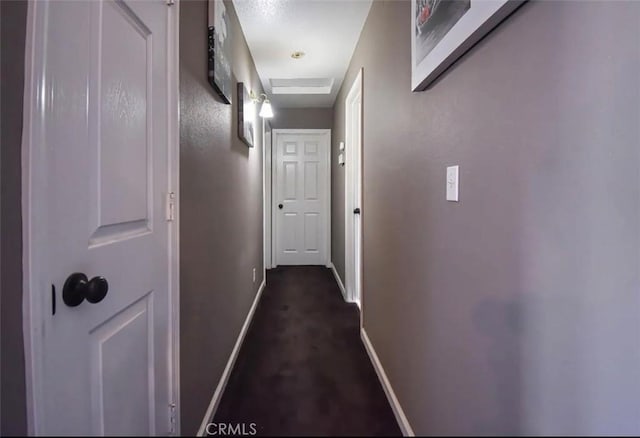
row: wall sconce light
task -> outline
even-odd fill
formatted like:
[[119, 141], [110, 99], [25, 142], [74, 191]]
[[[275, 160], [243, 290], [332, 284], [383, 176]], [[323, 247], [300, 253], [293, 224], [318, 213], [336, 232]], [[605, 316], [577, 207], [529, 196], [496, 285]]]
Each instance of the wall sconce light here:
[[[263, 118], [273, 118], [274, 115], [272, 107], [267, 95], [262, 92], [258, 98], [253, 91], [250, 92], [250, 97], [254, 102], [258, 103], [262, 101], [263, 102], [260, 109], [259, 116]], [[264, 98], [261, 97], [264, 96]]]

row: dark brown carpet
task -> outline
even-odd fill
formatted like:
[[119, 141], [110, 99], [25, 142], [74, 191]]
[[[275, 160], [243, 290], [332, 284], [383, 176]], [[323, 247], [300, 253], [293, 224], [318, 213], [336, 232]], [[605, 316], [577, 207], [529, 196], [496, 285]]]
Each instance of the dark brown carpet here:
[[214, 423], [256, 423], [258, 435], [359, 435], [363, 436], [384, 435], [401, 435], [393, 413], [361, 341], [359, 331], [359, 314], [356, 306], [345, 302], [330, 270], [324, 267], [304, 266], [300, 267], [282, 267], [268, 271], [267, 284], [240, 352], [214, 419]]

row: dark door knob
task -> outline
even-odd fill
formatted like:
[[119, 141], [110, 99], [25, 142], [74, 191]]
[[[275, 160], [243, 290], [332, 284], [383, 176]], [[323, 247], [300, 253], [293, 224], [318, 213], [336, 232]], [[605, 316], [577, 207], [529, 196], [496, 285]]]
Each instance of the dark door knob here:
[[80, 305], [85, 299], [91, 303], [97, 303], [103, 300], [107, 294], [108, 290], [108, 281], [103, 277], [98, 276], [89, 280], [85, 274], [81, 273], [72, 273], [67, 279], [63, 287], [63, 300], [66, 305], [73, 307]]
[[360, 212], [360, 208], [355, 208], [353, 212], [355, 213], [353, 214], [357, 214], [359, 215], [361, 211]]
[[96, 276], [89, 281], [87, 288], [85, 292], [85, 298], [88, 302], [93, 303], [97, 303], [101, 301], [106, 297], [108, 290], [109, 286], [107, 281], [104, 277], [100, 276]]
[[281, 204], [278, 204], [278, 208], [281, 209], [283, 209], [283, 204], [279, 203]]

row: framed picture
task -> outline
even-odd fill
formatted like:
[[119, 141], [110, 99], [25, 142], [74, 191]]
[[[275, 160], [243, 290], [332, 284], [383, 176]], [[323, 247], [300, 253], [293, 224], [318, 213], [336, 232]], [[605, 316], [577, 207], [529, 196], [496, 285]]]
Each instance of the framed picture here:
[[412, 0], [411, 33], [412, 91], [422, 91], [463, 54], [526, 0]]
[[250, 147], [254, 147], [255, 137], [255, 118], [256, 108], [255, 104], [251, 98], [248, 91], [242, 82], [238, 82], [237, 87], [238, 129], [238, 137]]
[[230, 19], [222, 0], [209, 0], [208, 5], [208, 81], [217, 93], [225, 103], [230, 104], [232, 97], [232, 90], [231, 55], [232, 51], [231, 38]]

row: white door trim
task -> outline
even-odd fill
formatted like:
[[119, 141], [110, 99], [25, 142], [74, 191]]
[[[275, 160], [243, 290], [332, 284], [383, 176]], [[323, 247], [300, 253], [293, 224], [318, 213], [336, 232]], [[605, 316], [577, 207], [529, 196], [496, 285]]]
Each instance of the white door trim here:
[[[43, 52], [45, 45], [42, 21], [50, 1], [29, 2], [26, 27], [24, 102], [22, 146], [22, 216], [23, 238], [23, 324], [25, 355], [27, 426], [29, 435], [42, 435], [42, 412], [39, 404], [43, 399], [43, 373], [41, 355], [44, 341], [42, 335], [44, 309], [42, 299], [47, 291], [32, 290], [32, 285], [38, 284], [37, 277], [45, 262], [41, 254], [36, 250], [42, 243], [48, 220], [43, 194], [34, 189], [33, 180], [43, 181], [46, 177], [44, 171], [46, 167], [45, 155], [41, 149], [43, 133], [40, 129], [44, 110], [42, 73], [46, 62]], [[168, 114], [171, 122], [168, 128], [169, 190], [179, 195], [179, 0], [175, 0], [168, 8], [167, 59], [168, 101]], [[169, 388], [175, 407], [175, 435], [180, 435], [179, 369], [179, 208], [175, 205], [175, 219], [169, 229], [169, 322], [171, 335], [169, 357]]]
[[174, 436], [181, 436], [180, 369], [180, 208], [180, 114], [179, 110], [180, 106], [179, 75], [180, 67], [179, 44], [180, 0], [176, 0], [169, 9], [168, 18], [168, 53], [167, 57], [168, 89], [168, 116], [169, 120], [168, 145], [169, 186], [175, 194], [176, 204], [173, 210], [174, 217], [173, 226], [169, 226], [169, 292], [170, 338], [169, 383], [170, 399], [174, 403], [172, 418], [174, 425]]
[[275, 209], [274, 185], [273, 183], [274, 179], [274, 151], [273, 144], [275, 143], [276, 135], [278, 129], [272, 129], [271, 134], [271, 144], [268, 151], [270, 165], [268, 171], [268, 173], [270, 180], [268, 188], [269, 192], [268, 198], [270, 205], [270, 227], [269, 231], [270, 235], [270, 268], [277, 268], [276, 258], [275, 231]]
[[352, 191], [355, 183], [355, 177], [356, 163], [353, 158], [353, 154], [349, 154], [350, 147], [349, 143], [350, 139], [349, 131], [350, 127], [350, 121], [351, 103], [359, 97], [360, 99], [360, 133], [359, 156], [361, 173], [360, 178], [360, 191], [359, 195], [362, 203], [362, 148], [363, 134], [362, 130], [363, 122], [363, 83], [362, 79], [363, 73], [362, 67], [356, 77], [345, 100], [345, 142], [346, 146], [345, 163], [345, 284], [348, 300], [362, 306], [362, 285], [361, 283], [359, 295], [355, 289], [355, 277], [358, 269], [362, 279], [362, 226], [360, 230], [360, 266], [355, 266], [355, 256], [354, 249], [356, 236], [353, 235], [354, 208], [358, 207], [362, 209], [362, 205], [355, 205]]
[[41, 362], [36, 360], [37, 352], [42, 350], [42, 340], [37, 323], [42, 320], [42, 306], [40, 300], [34, 299], [31, 289], [33, 271], [38, 271], [38, 255], [36, 251], [31, 257], [32, 247], [42, 237], [35, 234], [38, 228], [30, 223], [45, 220], [41, 215], [31, 213], [40, 205], [37, 193], [31, 194], [30, 174], [37, 176], [41, 174], [31, 168], [42, 168], [42, 158], [32, 152], [42, 136], [42, 132], [36, 132], [32, 127], [42, 110], [41, 101], [36, 99], [40, 90], [34, 72], [35, 66], [43, 61], [42, 48], [44, 44], [42, 33], [36, 30], [42, 27], [42, 23], [36, 23], [36, 9], [49, 7], [47, 3], [29, 2], [27, 16], [25, 51], [25, 73], [23, 107], [22, 164], [22, 217], [23, 239], [23, 326], [25, 350], [25, 366], [27, 423], [28, 435], [42, 435], [40, 415], [36, 401], [42, 399], [42, 371]]
[[[331, 171], [331, 129], [272, 129], [272, 145], [277, 145], [277, 136], [283, 134], [326, 134], [328, 138], [328, 146], [326, 149], [326, 156], [327, 170], [324, 184], [327, 195], [327, 213], [328, 215], [326, 223], [326, 248], [325, 267], [331, 267]], [[275, 242], [278, 241], [276, 224], [277, 204], [277, 198], [273, 192], [276, 186], [273, 182], [271, 195], [272, 201], [271, 205], [272, 215], [272, 261], [273, 267], [276, 267], [278, 262]], [[277, 180], [277, 167], [274, 162], [275, 151], [272, 146], [272, 182]]]
[[265, 270], [273, 268], [272, 245], [272, 217], [271, 206], [272, 202], [271, 198], [272, 194], [272, 143], [273, 129], [271, 126], [268, 136], [266, 126], [267, 122], [264, 123], [263, 138], [263, 173], [264, 177], [263, 186], [264, 222], [263, 226], [264, 236], [264, 264]]
[[264, 277], [268, 258], [267, 252], [268, 248], [268, 244], [266, 231], [267, 225], [267, 205], [266, 182], [267, 177], [266, 172], [266, 121], [262, 118], [260, 118], [261, 121], [262, 133], [261, 137], [262, 141], [262, 211], [263, 250], [263, 279]]

